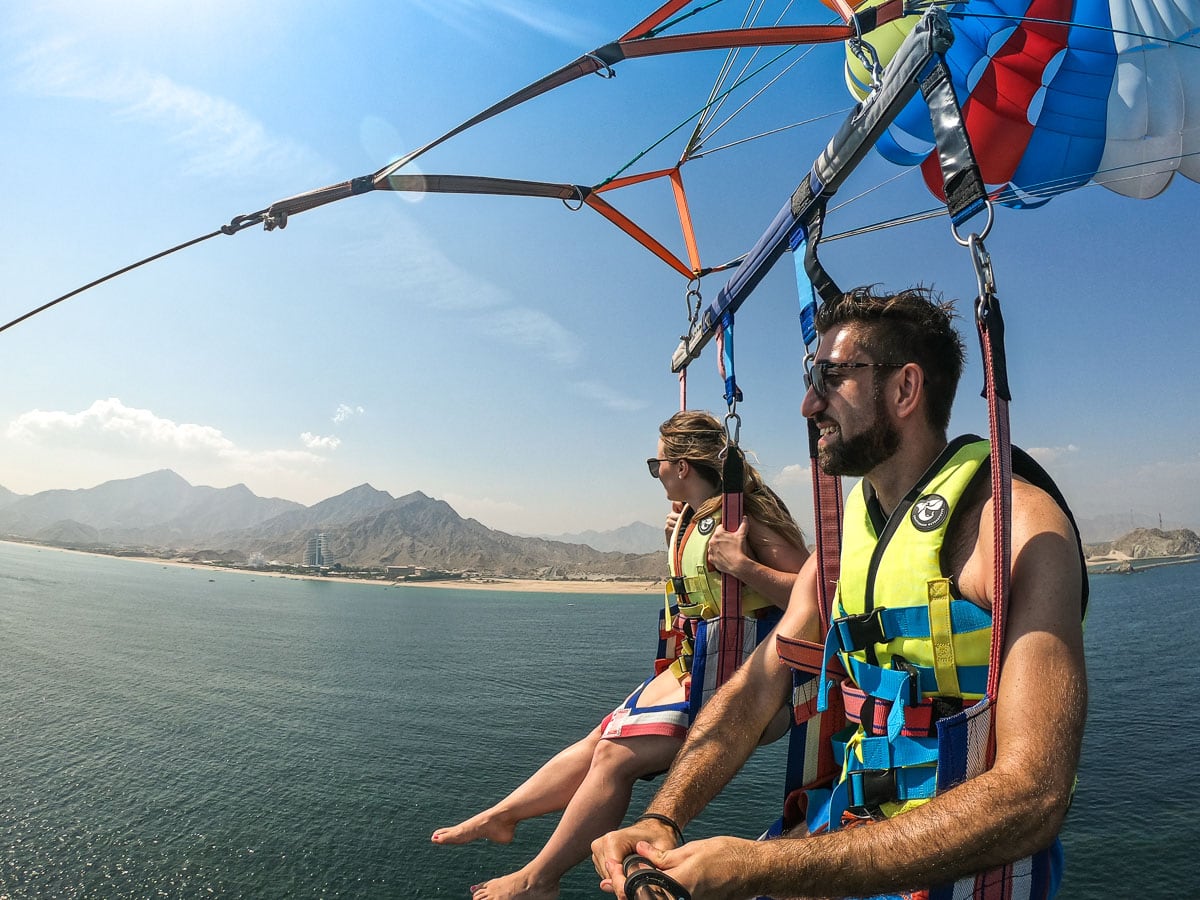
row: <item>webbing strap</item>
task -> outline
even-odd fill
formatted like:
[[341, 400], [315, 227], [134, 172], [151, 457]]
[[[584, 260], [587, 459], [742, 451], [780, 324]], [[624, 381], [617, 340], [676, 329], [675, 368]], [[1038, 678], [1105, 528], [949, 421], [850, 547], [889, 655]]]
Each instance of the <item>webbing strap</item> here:
[[956, 660], [953, 641], [954, 632], [953, 627], [952, 604], [949, 579], [937, 579], [929, 582], [927, 589], [928, 602], [927, 615], [933, 652], [934, 668], [939, 692], [951, 695], [958, 695], [960, 691], [956, 668]]
[[992, 451], [991, 479], [992, 483], [994, 558], [992, 616], [992, 641], [987, 693], [992, 699], [997, 696], [1001, 656], [1004, 644], [1008, 602], [1010, 598], [1012, 453], [1008, 406], [1010, 397], [1007, 381], [1003, 335], [1004, 329], [999, 300], [988, 283], [976, 302], [976, 318], [984, 363], [985, 381], [984, 392], [988, 402], [989, 416], [989, 433]]
[[810, 447], [810, 463], [813, 475], [813, 494], [816, 531], [815, 549], [818, 561], [818, 578], [817, 593], [822, 639], [828, 633], [832, 617], [832, 608], [836, 585], [840, 577], [840, 551], [842, 539], [843, 507], [842, 483], [839, 477], [826, 474], [820, 467], [817, 457], [817, 443], [819, 439], [819, 431], [813, 420], [809, 419], [807, 423]]
[[[865, 733], [876, 735], [886, 733], [891, 706], [888, 702], [873, 697], [845, 680], [841, 683], [841, 693], [847, 721], [854, 724], [862, 724]], [[955, 701], [945, 701], [935, 698], [926, 698], [916, 705], [907, 705], [903, 712], [904, 723], [900, 732], [902, 736], [916, 737], [931, 736], [935, 733], [936, 722], [954, 712]], [[967, 709], [975, 705], [976, 700], [962, 700], [961, 709]]]
[[[843, 499], [840, 478], [824, 474], [817, 461], [817, 445], [819, 434], [813, 422], [808, 421], [810, 463], [812, 475], [816, 532], [815, 548], [818, 559], [818, 605], [822, 640], [827, 633], [831, 622], [832, 590], [839, 577]], [[788, 245], [794, 255], [802, 332], [807, 347], [817, 338], [814, 321], [818, 298], [828, 300], [837, 287], [817, 259], [816, 249], [821, 237], [824, 209], [823, 201], [815, 206], [810, 219], [798, 225], [789, 236]]]
[[[717, 686], [724, 684], [741, 663], [745, 624], [742, 614], [741, 582], [730, 573], [722, 573], [722, 596], [719, 633], [720, 646], [717, 669]], [[724, 528], [731, 531], [738, 529], [743, 518], [744, 459], [739, 448], [731, 443], [726, 448], [723, 468], [722, 523]]]
[[717, 333], [718, 350], [718, 371], [723, 382], [725, 391], [724, 398], [728, 407], [732, 410], [734, 405], [743, 399], [742, 393], [736, 382], [734, 355], [734, 320], [732, 312], [726, 312], [721, 318], [721, 330]]
[[808, 216], [807, 225], [807, 239], [802, 261], [814, 294], [824, 302], [836, 299], [842, 292], [819, 260], [817, 253], [819, 243], [821, 239], [828, 197], [825, 197], [813, 207]]
[[926, 160], [927, 166], [940, 165], [948, 213], [953, 223], [958, 226], [984, 208], [987, 200], [986, 190], [975, 159], [945, 58], [941, 58], [921, 84], [921, 91], [928, 105], [937, 149], [936, 160], [932, 153]]
[[[864, 615], [842, 617], [834, 620], [831, 627], [839, 644], [839, 650], [846, 653], [868, 649], [871, 644], [887, 642], [896, 638], [938, 639], [939, 628], [954, 635], [962, 635], [992, 627], [990, 613], [967, 600], [954, 600], [950, 598], [948, 579], [936, 579], [927, 588], [930, 605], [909, 607], [878, 607]], [[931, 606], [935, 596], [945, 598], [944, 624], [935, 622], [935, 611]]]

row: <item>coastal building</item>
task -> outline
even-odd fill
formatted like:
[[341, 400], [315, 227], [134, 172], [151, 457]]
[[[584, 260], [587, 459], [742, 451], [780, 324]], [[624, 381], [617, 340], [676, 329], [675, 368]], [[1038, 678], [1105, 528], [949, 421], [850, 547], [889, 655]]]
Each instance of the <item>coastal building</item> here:
[[313, 568], [321, 568], [329, 565], [330, 559], [328, 539], [326, 533], [315, 533], [308, 538], [304, 551], [303, 566]]

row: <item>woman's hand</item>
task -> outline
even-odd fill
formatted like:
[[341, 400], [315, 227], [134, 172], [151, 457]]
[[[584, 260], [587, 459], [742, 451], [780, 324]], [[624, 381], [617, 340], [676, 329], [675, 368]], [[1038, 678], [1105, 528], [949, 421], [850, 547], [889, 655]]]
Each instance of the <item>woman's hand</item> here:
[[665, 539], [668, 546], [670, 545], [671, 537], [674, 532], [677, 523], [683, 511], [685, 504], [679, 501], [673, 501], [671, 511], [666, 517], [665, 532]]
[[752, 558], [749, 540], [749, 520], [743, 517], [736, 531], [727, 531], [722, 523], [717, 526], [708, 543], [707, 560], [709, 566], [720, 572], [737, 576], [745, 561]]

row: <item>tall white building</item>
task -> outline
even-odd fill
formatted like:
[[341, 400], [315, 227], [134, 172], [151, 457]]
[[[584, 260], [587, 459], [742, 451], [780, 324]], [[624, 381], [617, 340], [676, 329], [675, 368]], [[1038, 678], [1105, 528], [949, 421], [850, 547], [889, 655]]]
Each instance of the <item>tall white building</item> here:
[[303, 566], [318, 568], [328, 565], [330, 561], [328, 540], [326, 533], [317, 533], [309, 537], [305, 548]]

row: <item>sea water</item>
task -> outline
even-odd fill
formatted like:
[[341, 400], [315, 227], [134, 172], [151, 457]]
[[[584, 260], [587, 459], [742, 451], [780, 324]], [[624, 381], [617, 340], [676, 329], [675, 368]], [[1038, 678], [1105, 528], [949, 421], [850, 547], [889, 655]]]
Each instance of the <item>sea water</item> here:
[[[0, 543], [0, 898], [289, 897], [465, 897], [469, 885], [522, 866], [549, 836], [554, 816], [524, 824], [512, 845], [432, 846], [432, 829], [455, 823], [502, 797], [556, 751], [581, 736], [648, 673], [658, 597], [531, 594], [341, 584], [144, 563]], [[1127, 893], [1163, 898], [1190, 895], [1190, 851], [1200, 839], [1190, 742], [1199, 718], [1187, 687], [1195, 683], [1200, 567], [1178, 565], [1136, 575], [1095, 577], [1087, 633], [1091, 701], [1080, 784], [1066, 833], [1068, 873], [1062, 897], [1078, 898]], [[783, 743], [760, 750], [740, 776], [689, 830], [689, 838], [721, 833], [753, 837], [778, 813]], [[599, 896], [586, 862], [564, 880], [564, 897]], [[643, 808], [655, 785], [641, 783], [630, 808]]]

